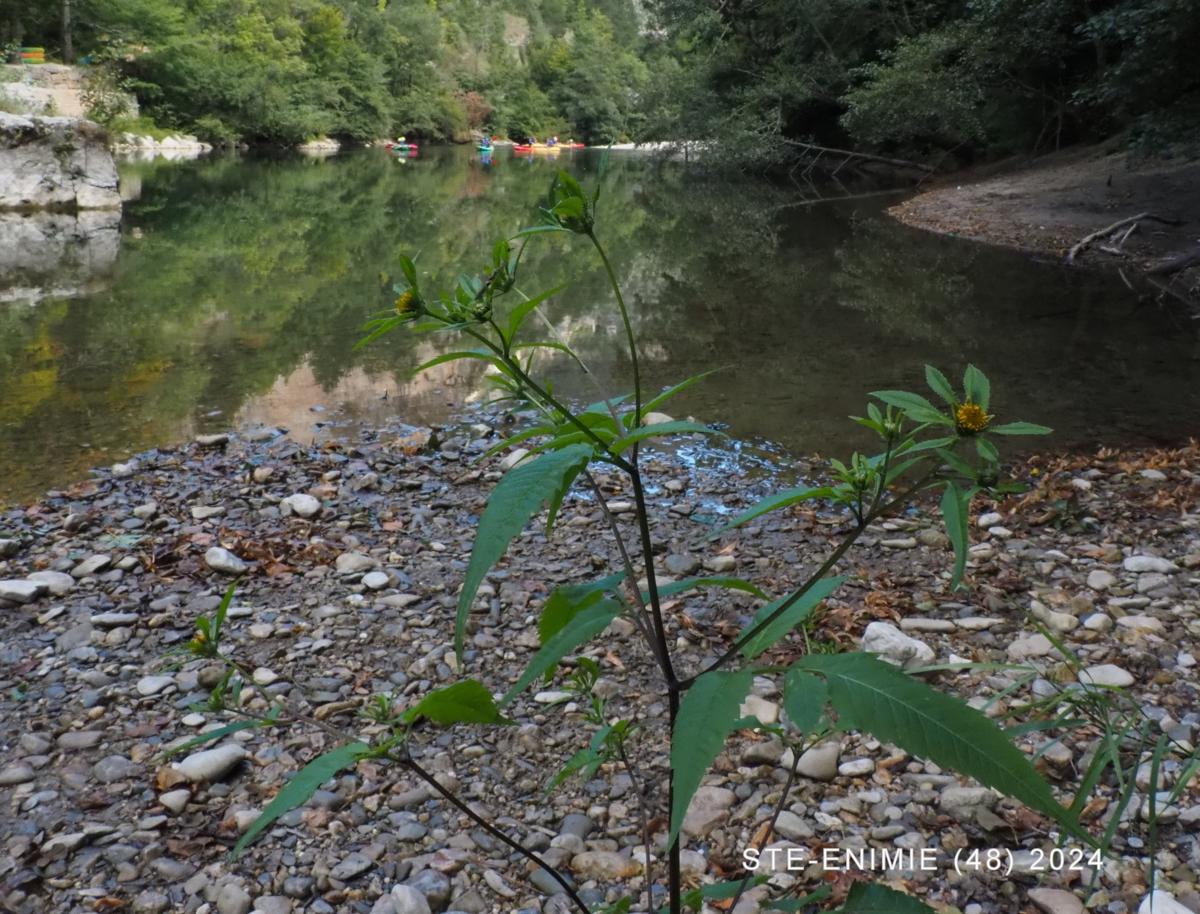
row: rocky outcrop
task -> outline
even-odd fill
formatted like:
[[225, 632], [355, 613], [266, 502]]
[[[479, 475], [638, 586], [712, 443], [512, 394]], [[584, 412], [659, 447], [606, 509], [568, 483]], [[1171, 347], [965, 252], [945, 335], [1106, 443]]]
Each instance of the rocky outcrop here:
[[154, 158], [181, 159], [193, 158], [212, 151], [212, 146], [191, 135], [171, 135], [158, 140], [150, 136], [131, 133], [121, 133], [113, 138], [112, 149], [126, 158], [137, 159], [150, 159]]
[[90, 209], [118, 209], [121, 204], [116, 167], [101, 127], [88, 121], [72, 118], [16, 115], [0, 112], [0, 210], [48, 210], [66, 212]]

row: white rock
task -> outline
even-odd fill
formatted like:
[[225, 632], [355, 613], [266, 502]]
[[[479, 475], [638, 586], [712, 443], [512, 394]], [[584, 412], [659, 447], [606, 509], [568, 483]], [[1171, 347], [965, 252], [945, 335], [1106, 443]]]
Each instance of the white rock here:
[[838, 767], [838, 774], [845, 777], [863, 777], [872, 773], [875, 769], [875, 760], [868, 758], [861, 758], [857, 759], [852, 759], [842, 763]]
[[27, 580], [0, 580], [0, 599], [23, 604], [31, 602], [41, 595], [47, 592], [48, 588], [44, 583]]
[[245, 562], [223, 547], [212, 547], [205, 553], [205, 562], [211, 569], [225, 574], [236, 575], [244, 573], [249, 567]]
[[191, 508], [190, 513], [194, 520], [201, 521], [220, 516], [226, 512], [224, 506], [209, 506], [199, 505]]
[[1070, 614], [1051, 610], [1035, 599], [1031, 604], [1030, 613], [1033, 617], [1046, 625], [1055, 632], [1062, 633], [1074, 630], [1080, 624], [1078, 618]]
[[1138, 914], [1193, 914], [1192, 910], [1175, 899], [1168, 891], [1156, 890], [1142, 901], [1138, 909]]
[[1120, 667], [1112, 664], [1103, 664], [1089, 667], [1079, 673], [1078, 679], [1082, 684], [1112, 687], [1125, 687], [1133, 684], [1135, 680], [1131, 673]]
[[693, 796], [682, 824], [682, 829], [684, 833], [694, 837], [704, 837], [727, 818], [728, 811], [735, 803], [736, 797], [732, 790], [718, 787], [700, 787]]
[[110, 470], [114, 478], [127, 478], [132, 476], [138, 470], [138, 465], [135, 460], [124, 463], [116, 463], [111, 466]]
[[1116, 584], [1117, 580], [1115, 576], [1106, 570], [1102, 569], [1095, 569], [1088, 574], [1087, 581], [1087, 586], [1092, 589], [1098, 591], [1103, 591], [1107, 590]]
[[289, 506], [293, 513], [303, 518], [310, 518], [318, 514], [322, 508], [321, 502], [313, 496], [305, 493], [296, 493], [283, 499], [283, 503]]
[[869, 624], [863, 636], [862, 649], [867, 652], [878, 654], [881, 659], [903, 668], [910, 668], [932, 663], [935, 658], [934, 651], [922, 641], [906, 635], [890, 623], [876, 621]]
[[1140, 471], [1141, 476], [1146, 479], [1157, 482], [1166, 481], [1167, 477], [1162, 471], [1151, 468], [1147, 468]]
[[335, 564], [336, 570], [339, 574], [348, 575], [369, 571], [377, 567], [379, 563], [376, 559], [361, 553], [351, 552], [339, 555]]
[[397, 914], [432, 914], [430, 906], [424, 895], [415, 888], [405, 885], [397, 885], [391, 890], [390, 897], [391, 904], [389, 908]]
[[174, 677], [164, 675], [154, 676], [152, 675], [143, 677], [137, 682], [136, 687], [137, 692], [143, 696], [152, 696], [175, 684]]
[[737, 561], [735, 557], [731, 555], [717, 555], [706, 558], [703, 562], [704, 567], [709, 571], [720, 574], [730, 572], [736, 567]]
[[[838, 775], [838, 763], [840, 752], [840, 744], [835, 741], [829, 741], [820, 744], [804, 752], [797, 763], [797, 773], [816, 781], [829, 781]], [[781, 766], [790, 764], [789, 749], [781, 760]]]
[[1175, 573], [1180, 569], [1174, 563], [1157, 556], [1145, 555], [1134, 555], [1126, 558], [1123, 563], [1124, 570], [1136, 573], [1154, 572], [1166, 574]]
[[379, 571], [373, 571], [364, 575], [362, 579], [362, 584], [370, 590], [379, 590], [388, 586], [390, 579], [387, 573]]
[[162, 794], [157, 798], [160, 804], [173, 813], [177, 815], [183, 811], [191, 797], [191, 792], [186, 789], [176, 789]]
[[99, 573], [108, 568], [111, 564], [111, 557], [103, 554], [97, 554], [89, 557], [78, 564], [72, 569], [70, 573], [73, 578], [81, 579]]
[[38, 571], [27, 576], [27, 580], [44, 584], [52, 595], [64, 595], [74, 588], [75, 580], [71, 575], [54, 571]]
[[978, 516], [977, 524], [981, 529], [986, 529], [1002, 523], [1004, 517], [998, 512], [989, 512]]
[[106, 144], [103, 132], [82, 118], [17, 115], [0, 111], [0, 209], [57, 209], [61, 210], [119, 209], [121, 205], [118, 175], [113, 157]]
[[228, 443], [229, 439], [229, 434], [208, 434], [195, 437], [196, 444], [202, 447], [219, 447]]
[[268, 668], [264, 667], [257, 667], [252, 674], [252, 678], [255, 683], [262, 686], [267, 686], [279, 680], [279, 675]]
[[1156, 618], [1146, 615], [1135, 614], [1121, 617], [1116, 620], [1118, 626], [1134, 632], [1160, 634], [1164, 631], [1164, 624]]
[[159, 509], [156, 502], [150, 501], [134, 508], [132, 512], [135, 517], [142, 519], [149, 519], [155, 516]]
[[667, 423], [675, 421], [672, 417], [665, 413], [652, 411], [643, 415], [642, 420], [643, 426], [649, 426]]
[[189, 780], [196, 783], [210, 782], [218, 780], [245, 759], [247, 754], [243, 747], [235, 743], [227, 743], [212, 749], [204, 750], [194, 753], [172, 767]]
[[779, 816], [776, 823], [775, 830], [780, 836], [797, 841], [801, 841], [813, 837], [815, 831], [800, 816], [788, 810], [784, 810]]
[[740, 707], [739, 712], [741, 716], [752, 716], [757, 718], [761, 723], [769, 725], [779, 721], [779, 705], [773, 702], [753, 694], [747, 696]]
[[1007, 653], [1010, 659], [1018, 661], [1045, 656], [1053, 651], [1053, 644], [1043, 635], [1039, 633], [1014, 640], [1007, 648]]
[[1061, 889], [1043, 888], [1029, 889], [1028, 895], [1031, 901], [1045, 914], [1084, 914], [1085, 909], [1081, 900], [1072, 893]]
[[503, 457], [499, 464], [500, 468], [505, 471], [510, 470], [526, 458], [529, 454], [528, 449], [518, 447]]

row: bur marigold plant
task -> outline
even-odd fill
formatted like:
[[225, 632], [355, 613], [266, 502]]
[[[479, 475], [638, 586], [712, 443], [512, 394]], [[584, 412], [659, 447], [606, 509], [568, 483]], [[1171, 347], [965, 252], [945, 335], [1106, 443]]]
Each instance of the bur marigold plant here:
[[[1004, 492], [995, 437], [1048, 434], [1049, 429], [1026, 422], [992, 423], [990, 382], [981, 370], [968, 365], [958, 390], [939, 369], [926, 367], [926, 383], [941, 406], [916, 392], [877, 390], [857, 422], [876, 434], [879, 451], [832, 462], [828, 483], [778, 492], [732, 519], [709, 538], [732, 539], [746, 522], [793, 505], [816, 501], [844, 513], [849, 530], [802, 584], [789, 592], [771, 594], [752, 581], [720, 575], [669, 581], [660, 575], [642, 464], [642, 448], [656, 439], [716, 433], [691, 420], [646, 424], [645, 418], [705, 376], [692, 377], [658, 393], [643, 389], [637, 338], [616, 271], [597, 233], [599, 198], [565, 173], [558, 175], [539, 224], [495, 243], [485, 272], [461, 277], [452, 289], [425, 298], [413, 259], [403, 258], [395, 308], [371, 322], [365, 342], [404, 325], [416, 333], [456, 333], [465, 344], [418, 367], [471, 359], [488, 365], [500, 396], [529, 421], [486, 454], [487, 459], [521, 443], [531, 455], [502, 475], [483, 510], [453, 617], [447, 617], [463, 679], [398, 708], [384, 696], [368, 705], [369, 734], [341, 733], [337, 748], [314, 760], [286, 786], [238, 842], [236, 852], [340, 769], [366, 758], [405, 767], [461, 813], [550, 875], [579, 913], [658, 910], [679, 914], [719, 898], [729, 911], [748, 887], [764, 880], [754, 875], [698, 887], [684, 885], [681, 857], [683, 818], [704, 777], [733, 732], [752, 728], [780, 736], [795, 756], [838, 731], [857, 729], [1002, 791], [1048, 817], [1062, 834], [1089, 841], [1072, 810], [1062, 806], [1028, 757], [984, 714], [869, 653], [804, 650], [802, 637], [821, 604], [845, 581], [838, 564], [867, 529], [933, 491], [956, 556], [947, 586], [962, 587], [967, 554], [969, 501], [975, 494]], [[646, 714], [618, 718], [594, 690], [599, 667], [579, 657], [566, 684], [586, 710], [577, 750], [545, 778], [552, 790], [574, 775], [590, 777], [607, 764], [625, 766], [640, 790], [645, 882], [641, 896], [590, 908], [567, 877], [442, 786], [419, 762], [412, 749], [437, 727], [508, 727], [522, 712], [522, 695], [592, 643], [617, 619], [626, 620], [644, 649], [639, 659], [659, 682], [659, 693], [626, 697], [630, 703], [661, 701], [668, 711], [665, 727]], [[464, 645], [470, 613], [485, 577], [526, 525], [541, 514], [548, 535], [569, 492], [577, 486], [589, 490], [605, 515], [621, 561], [605, 575], [550, 590], [536, 625], [538, 645], [517, 682], [497, 682], [493, 669], [466, 669]], [[630, 363], [629, 390], [606, 393], [592, 405], [577, 406], [558, 397], [536, 371], [534, 355], [551, 350], [573, 355], [561, 342], [532, 336], [528, 318], [538, 310], [551, 320], [559, 288], [525, 296], [517, 283], [524, 248], [568, 234], [586, 238], [608, 278]], [[688, 667], [675, 641], [688, 600], [704, 589], [747, 593], [759, 602], [751, 619], [704, 664]], [[842, 914], [931, 911], [914, 897], [881, 885], [856, 884], [842, 902]], [[254, 688], [251, 676], [220, 645], [220, 618], [205, 618], [188, 650], [228, 664], [223, 689]], [[633, 496], [635, 519], [632, 535], [610, 515], [593, 467], [623, 475]], [[774, 681], [782, 695], [783, 723], [768, 725], [741, 713], [753, 682], [761, 676]], [[829, 886], [819, 886], [762, 903], [767, 910], [810, 911], [830, 898]], [[263, 693], [272, 713], [230, 727], [273, 726], [292, 719], [274, 696]], [[631, 762], [635, 745], [669, 763], [641, 772]], [[775, 819], [785, 808], [797, 773], [794, 764], [775, 808]]]

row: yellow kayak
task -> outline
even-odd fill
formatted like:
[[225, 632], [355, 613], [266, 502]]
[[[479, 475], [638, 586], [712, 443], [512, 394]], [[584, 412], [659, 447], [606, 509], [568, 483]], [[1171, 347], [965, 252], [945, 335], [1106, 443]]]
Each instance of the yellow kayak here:
[[541, 154], [558, 155], [564, 147], [560, 145], [549, 145], [538, 143], [537, 144], [527, 145], [518, 144], [513, 146], [514, 153], [521, 154]]

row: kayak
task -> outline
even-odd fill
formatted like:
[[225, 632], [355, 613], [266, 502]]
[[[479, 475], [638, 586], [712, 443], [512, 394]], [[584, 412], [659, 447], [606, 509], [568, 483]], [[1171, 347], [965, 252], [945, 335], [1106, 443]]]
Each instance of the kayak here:
[[388, 149], [398, 152], [417, 152], [418, 148], [418, 144], [412, 143], [401, 143], [389, 142], [385, 144]]
[[482, 153], [491, 153], [494, 149], [494, 147], [490, 145], [477, 145], [477, 150]]
[[559, 153], [564, 147], [559, 145], [551, 146], [539, 143], [534, 145], [518, 144], [513, 146], [514, 153], [547, 154], [553, 155]]

